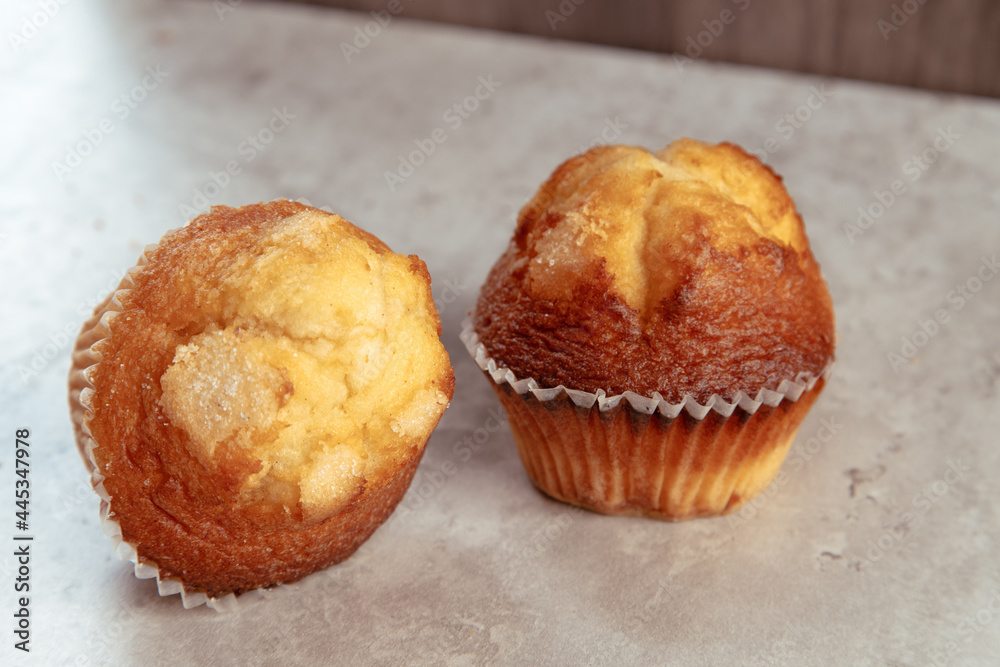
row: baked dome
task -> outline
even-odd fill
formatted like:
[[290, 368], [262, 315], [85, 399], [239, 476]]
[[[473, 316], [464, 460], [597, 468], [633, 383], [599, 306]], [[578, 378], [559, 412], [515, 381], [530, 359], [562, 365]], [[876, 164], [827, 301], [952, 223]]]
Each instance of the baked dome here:
[[484, 283], [474, 315], [475, 330], [489, 355], [520, 378], [532, 377], [543, 387], [557, 386], [616, 395], [628, 391], [647, 396], [657, 392], [672, 403], [690, 394], [703, 404], [715, 393], [731, 401], [740, 390], [751, 395], [805, 372], [819, 375], [834, 357], [834, 317], [831, 300], [807, 241], [802, 221], [777, 174], [735, 145], [725, 143], [713, 146], [685, 138], [656, 153], [630, 146], [597, 147], [562, 164], [521, 211], [515, 235]]
[[[122, 539], [136, 547], [140, 559], [154, 562], [163, 578], [179, 578], [189, 590], [202, 590], [213, 596], [291, 581], [348, 556], [382, 523], [405, 492], [427, 441], [453, 394], [454, 381], [449, 359], [439, 339], [440, 321], [431, 296], [429, 274], [420, 258], [394, 254], [381, 241], [338, 216], [285, 200], [239, 208], [217, 207], [168, 235], [147, 255], [148, 263], [132, 274], [133, 287], [119, 294], [121, 308], [102, 332], [82, 334], [77, 352], [100, 360], [86, 372], [93, 391], [83, 399], [92, 412], [84, 421], [96, 444], [91, 455], [110, 501], [109, 517], [121, 524]], [[100, 339], [89, 353], [90, 338]]]

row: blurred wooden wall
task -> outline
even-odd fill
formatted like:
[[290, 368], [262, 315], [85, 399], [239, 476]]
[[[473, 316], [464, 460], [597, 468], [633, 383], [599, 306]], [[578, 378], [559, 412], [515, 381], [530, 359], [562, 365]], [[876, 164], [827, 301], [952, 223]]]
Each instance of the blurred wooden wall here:
[[1000, 0], [505, 0], [306, 0], [315, 3], [362, 11], [383, 10], [396, 1], [402, 5], [401, 16], [527, 34], [669, 53], [699, 53], [704, 58], [940, 90], [1000, 97]]

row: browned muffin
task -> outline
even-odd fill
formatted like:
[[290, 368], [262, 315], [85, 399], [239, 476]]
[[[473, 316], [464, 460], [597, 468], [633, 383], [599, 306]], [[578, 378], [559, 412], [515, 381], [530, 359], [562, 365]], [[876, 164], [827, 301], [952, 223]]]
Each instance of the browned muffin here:
[[[665, 408], [627, 428], [615, 420], [620, 409], [585, 409], [563, 397], [545, 402], [501, 382], [495, 387], [509, 413], [521, 454], [535, 483], [554, 497], [609, 513], [634, 513], [673, 518], [719, 513], [739, 506], [772, 480], [810, 403], [815, 399], [834, 353], [834, 316], [830, 297], [808, 245], [803, 224], [778, 176], [735, 145], [679, 140], [658, 153], [627, 146], [598, 147], [561, 165], [521, 212], [513, 240], [484, 283], [473, 318], [474, 334], [496, 366], [540, 386], [616, 396], [628, 392], [688, 407], [680, 413]], [[776, 405], [752, 407], [730, 420], [725, 403], [751, 404], [761, 390], [776, 390], [798, 379], [790, 397]], [[696, 418], [700, 406], [716, 406], [711, 418]], [[800, 398], [799, 383], [811, 390]]]
[[157, 567], [159, 579], [180, 581], [186, 590], [214, 597], [295, 580], [349, 556], [387, 518], [408, 487], [428, 439], [454, 392], [453, 372], [440, 339], [440, 321], [432, 301], [428, 271], [419, 257], [393, 254], [380, 240], [335, 215], [282, 200], [239, 208], [217, 207], [163, 238], [109, 301], [99, 307], [78, 340], [71, 377], [71, 406], [81, 448], [94, 473], [105, 516], [120, 527], [122, 541], [134, 547], [140, 565]]

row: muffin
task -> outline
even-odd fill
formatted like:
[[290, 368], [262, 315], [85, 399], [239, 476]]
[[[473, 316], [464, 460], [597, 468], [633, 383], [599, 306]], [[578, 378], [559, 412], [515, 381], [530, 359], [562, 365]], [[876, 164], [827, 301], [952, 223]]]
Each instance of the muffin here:
[[408, 488], [429, 437], [454, 394], [453, 372], [440, 338], [440, 321], [433, 303], [427, 269], [419, 257], [394, 254], [383, 242], [339, 217], [298, 203], [283, 200], [235, 208], [217, 206], [146, 249], [143, 258], [83, 327], [76, 344], [70, 378], [70, 405], [79, 447], [92, 474], [106, 528], [140, 576], [157, 575], [162, 592], [184, 592], [185, 605], [291, 581], [348, 557], [385, 521]]
[[809, 407], [819, 394], [834, 356], [834, 315], [830, 296], [808, 243], [802, 222], [780, 178], [758, 160], [732, 144], [710, 145], [684, 138], [656, 153], [630, 146], [597, 147], [562, 164], [521, 211], [513, 239], [488, 276], [462, 337], [506, 408], [519, 453], [532, 482], [551, 497], [604, 513], [638, 515], [675, 520], [729, 512], [744, 504], [773, 480]]

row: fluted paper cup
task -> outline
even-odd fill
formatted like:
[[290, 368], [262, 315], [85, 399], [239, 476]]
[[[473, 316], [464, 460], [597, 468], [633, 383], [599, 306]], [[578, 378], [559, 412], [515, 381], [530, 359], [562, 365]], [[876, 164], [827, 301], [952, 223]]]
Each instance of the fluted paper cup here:
[[153, 244], [145, 247], [136, 266], [129, 269], [117, 288], [95, 310], [94, 314], [82, 327], [72, 354], [72, 363], [69, 376], [69, 392], [70, 412], [79, 451], [91, 475], [91, 483], [100, 500], [100, 519], [103, 531], [111, 540], [115, 555], [123, 561], [133, 563], [135, 576], [140, 579], [156, 578], [158, 593], [162, 596], [180, 594], [184, 608], [190, 608], [205, 604], [217, 610], [231, 609], [237, 602], [233, 594], [213, 599], [202, 592], [189, 592], [180, 581], [162, 577], [155, 563], [139, 557], [136, 546], [123, 539], [121, 528], [111, 511], [112, 499], [103, 486], [104, 476], [99, 472], [93, 451], [97, 445], [89, 429], [89, 418], [92, 413], [92, 400], [93, 390], [88, 378], [88, 371], [101, 361], [101, 356], [94, 346], [110, 334], [109, 322], [122, 308], [121, 299], [133, 285], [132, 275], [147, 263], [146, 255], [159, 245]]
[[499, 366], [480, 341], [470, 318], [464, 321], [460, 339], [490, 382], [506, 412], [519, 455], [531, 480], [541, 491], [558, 500], [606, 514], [643, 516], [671, 520], [721, 515], [738, 509], [770, 484], [779, 471], [803, 419], [825, 384], [830, 365], [821, 374], [801, 373], [772, 389], [763, 388], [753, 397], [740, 391], [730, 403], [715, 394], [703, 405], [690, 396], [677, 403], [669, 403], [657, 393], [648, 398], [631, 392], [609, 397], [603, 390], [593, 393], [560, 386], [543, 388], [532, 378], [517, 378], [511, 370]]

